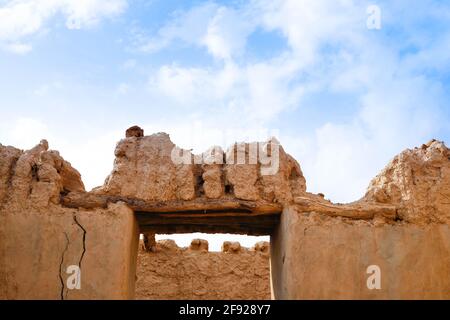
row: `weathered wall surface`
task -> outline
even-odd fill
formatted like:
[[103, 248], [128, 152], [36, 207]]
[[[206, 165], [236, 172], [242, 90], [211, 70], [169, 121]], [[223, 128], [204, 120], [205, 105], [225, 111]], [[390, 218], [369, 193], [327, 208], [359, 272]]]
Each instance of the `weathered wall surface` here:
[[397, 215], [400, 220], [422, 226], [432, 223], [450, 224], [450, 151], [443, 142], [433, 140], [419, 148], [405, 150], [395, 157], [371, 182], [363, 201], [373, 201], [380, 204], [394, 205], [397, 209]]
[[194, 155], [189, 151], [178, 148], [170, 139], [169, 135], [165, 133], [159, 133], [148, 136], [143, 136], [143, 132], [131, 131], [116, 145], [114, 168], [101, 187], [95, 189], [93, 193], [123, 196], [146, 200], [168, 201], [172, 200], [215, 199], [230, 197], [242, 200], [280, 202], [290, 201], [296, 196], [306, 192], [306, 183], [299, 165], [282, 147], [275, 139], [262, 143], [238, 143], [233, 145], [225, 152], [219, 147], [214, 147], [199, 155]]
[[[272, 282], [276, 299], [450, 299], [450, 150], [441, 142], [433, 140], [419, 148], [406, 150], [394, 158], [370, 184], [366, 196], [359, 201], [345, 206], [334, 205], [319, 198], [311, 203], [312, 197], [296, 199], [291, 206], [286, 206], [279, 225], [271, 238], [271, 252]], [[381, 273], [381, 289], [369, 290], [366, 283], [369, 276], [366, 272], [370, 265], [379, 266]]]
[[[305, 181], [298, 163], [281, 148], [275, 140], [261, 144], [236, 143], [225, 153], [216, 147], [199, 156], [177, 148], [164, 133], [144, 137], [142, 129], [137, 127], [127, 130], [126, 137], [118, 143], [113, 171], [102, 186], [86, 193], [79, 173], [55, 151], [49, 150], [45, 140], [28, 152], [0, 145], [0, 299], [31, 298], [65, 299], [90, 298], [131, 298], [133, 294], [139, 231], [147, 233], [168, 224], [167, 230], [180, 233], [188, 222], [210, 232], [222, 232], [232, 224], [232, 232], [254, 232], [257, 225], [259, 234], [271, 234], [271, 272], [274, 297], [280, 299], [376, 299], [380, 298], [395, 299], [450, 299], [450, 150], [441, 142], [435, 141], [397, 155], [370, 184], [366, 195], [358, 201], [343, 205], [327, 201], [324, 195], [307, 193]], [[268, 293], [267, 282], [255, 280], [263, 277], [259, 262], [269, 258], [257, 250], [240, 252], [237, 244], [224, 244], [226, 253], [207, 253], [204, 242], [198, 241], [185, 250], [167, 244], [159, 252], [140, 254], [139, 261], [143, 273], [139, 274], [138, 297], [252, 299]], [[81, 266], [81, 290], [67, 290], [65, 269], [69, 265]], [[381, 270], [381, 289], [368, 290], [366, 267], [377, 264]], [[261, 147], [257, 155], [271, 156], [278, 169], [271, 173], [263, 158], [253, 159], [251, 150]], [[188, 163], [176, 163], [172, 157], [174, 150], [188, 159]], [[239, 156], [247, 161], [239, 164]]]
[[207, 242], [203, 240], [197, 244], [195, 239], [189, 248], [179, 248], [173, 241], [165, 240], [157, 242], [154, 252], [139, 249], [136, 288], [136, 299], [250, 299], [270, 299], [269, 243], [259, 243], [251, 249], [243, 248], [237, 243], [225, 243], [221, 252], [209, 252], [207, 248]]
[[[79, 174], [54, 151], [48, 151], [48, 144], [44, 141], [33, 149], [25, 152], [11, 147], [0, 146], [0, 170], [3, 174], [0, 183], [0, 195], [3, 200], [0, 204], [0, 299], [125, 299], [134, 297], [135, 267], [139, 230], [133, 212], [123, 203], [110, 204], [107, 208], [92, 210], [81, 210], [65, 208], [59, 204], [59, 194], [72, 190], [84, 190]], [[67, 290], [67, 280], [70, 275], [65, 272], [70, 265], [80, 266], [81, 272], [81, 289]]]
[[[410, 224], [380, 225], [376, 226], [373, 222], [355, 222], [344, 219], [329, 218], [312, 213], [298, 213], [293, 207], [283, 212], [280, 225], [271, 239], [272, 280], [275, 299], [450, 299], [450, 226], [443, 224], [431, 224], [424, 227]], [[381, 272], [381, 289], [369, 290], [366, 283], [369, 276], [366, 271], [370, 265], [379, 265]]]

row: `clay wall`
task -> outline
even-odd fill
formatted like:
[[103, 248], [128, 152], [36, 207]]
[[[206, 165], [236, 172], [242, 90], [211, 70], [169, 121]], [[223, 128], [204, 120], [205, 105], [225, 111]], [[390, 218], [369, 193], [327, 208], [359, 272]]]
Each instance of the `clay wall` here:
[[31, 150], [24, 151], [11, 147], [0, 146], [0, 299], [129, 299], [134, 297], [135, 272], [139, 233], [137, 222], [133, 211], [125, 204], [121, 202], [108, 204], [105, 208], [98, 208], [90, 210], [65, 208], [60, 203], [60, 195], [72, 191], [83, 191], [84, 187], [78, 172], [55, 151], [49, 151], [47, 142], [43, 141]]
[[[142, 131], [134, 128], [118, 143], [113, 171], [103, 186], [86, 193], [79, 173], [43, 140], [33, 148], [26, 151], [0, 144], [0, 299], [129, 299], [134, 297], [136, 276], [136, 260], [138, 264], [136, 298], [145, 299], [267, 299], [269, 295], [269, 249], [267, 244], [259, 244], [248, 250], [235, 243], [224, 243], [223, 252], [209, 252], [205, 241], [195, 239], [189, 248], [179, 248], [169, 241], [161, 242], [138, 253], [139, 232], [148, 234], [172, 221], [169, 229], [182, 233], [188, 223], [191, 231], [201, 225], [210, 232], [225, 232], [226, 227], [240, 234], [254, 232], [271, 235], [270, 255], [271, 293], [275, 299], [450, 299], [450, 151], [443, 142], [433, 140], [417, 148], [405, 150], [394, 158], [370, 183], [365, 197], [348, 204], [336, 204], [326, 199], [325, 195], [308, 193], [299, 164], [279, 146], [279, 170], [271, 175], [262, 175], [262, 165], [233, 163], [174, 164], [171, 155], [175, 147], [166, 133], [144, 136]], [[80, 289], [69, 288], [70, 266], [80, 269]], [[370, 271], [378, 274], [375, 287], [369, 285]], [[246, 155], [251, 145], [241, 144]], [[277, 149], [271, 142], [271, 155]], [[234, 154], [238, 144], [229, 149]], [[188, 159], [195, 157], [188, 152]]]
[[[430, 224], [423, 226], [398, 222], [394, 224], [377, 224], [372, 221], [353, 221], [346, 219], [328, 218], [312, 213], [300, 213], [294, 207], [286, 208], [281, 217], [281, 222], [271, 239], [271, 262], [272, 280], [275, 299], [435, 299], [450, 299], [450, 227], [446, 224]], [[379, 267], [380, 288], [367, 285], [368, 279], [376, 273], [369, 266]]]
[[269, 246], [267, 242], [259, 243], [250, 249], [242, 247], [237, 243], [224, 243], [221, 252], [209, 252], [206, 240], [196, 240], [187, 248], [180, 248], [171, 240], [162, 240], [156, 243], [155, 251], [147, 251], [141, 246], [138, 254], [136, 292], [135, 299], [215, 299], [224, 300], [235, 299], [258, 300], [271, 299], [270, 286]]

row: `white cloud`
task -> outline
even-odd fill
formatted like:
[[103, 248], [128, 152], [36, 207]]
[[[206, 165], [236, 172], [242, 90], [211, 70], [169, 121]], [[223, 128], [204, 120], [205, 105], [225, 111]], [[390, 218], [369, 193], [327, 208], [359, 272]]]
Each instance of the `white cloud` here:
[[138, 49], [146, 52], [153, 53], [164, 49], [178, 41], [185, 45], [192, 45], [206, 48], [210, 54], [219, 59], [229, 59], [233, 56], [237, 56], [242, 53], [245, 47], [247, 37], [253, 31], [255, 24], [251, 21], [253, 17], [249, 15], [243, 10], [238, 10], [230, 7], [222, 6], [210, 2], [195, 7], [185, 12], [178, 12], [173, 19], [168, 22], [159, 29], [156, 36], [148, 37], [139, 32], [134, 35], [135, 44]]
[[214, 57], [222, 59], [229, 59], [242, 53], [246, 44], [246, 39], [255, 26], [251, 22], [246, 19], [245, 12], [227, 8], [225, 7], [219, 7], [209, 22], [206, 31], [206, 33], [201, 40], [208, 50]]
[[31, 51], [32, 50], [32, 46], [31, 45], [18, 42], [13, 42], [15, 43], [9, 43], [5, 45], [2, 46], [3, 49], [9, 52], [16, 54], [23, 55]]
[[296, 53], [297, 57], [301, 59], [303, 64], [307, 65], [319, 59], [321, 55], [317, 55], [317, 50], [328, 41], [331, 44], [341, 42], [357, 41], [355, 30], [361, 30], [361, 22], [365, 23], [364, 4], [357, 4], [353, 1], [343, 0], [334, 1], [320, 0], [289, 0], [287, 1], [254, 1], [254, 10], [257, 10], [261, 16], [260, 24], [270, 30], [280, 30], [285, 36], [292, 51]]
[[99, 22], [99, 20], [105, 17], [111, 17], [122, 13], [127, 5], [127, 0], [110, 0], [106, 1], [102, 0], [68, 0], [62, 8], [62, 11], [66, 18], [66, 26], [70, 29], [79, 29], [86, 26], [94, 25]]
[[[383, 28], [392, 28], [405, 20], [410, 27], [401, 36], [418, 47], [409, 55], [402, 54], [404, 43], [387, 36], [381, 31], [377, 33], [366, 29], [366, 3], [347, 0], [336, 1], [314, 0], [281, 1], [254, 1], [242, 8], [221, 7], [208, 4], [209, 9], [195, 25], [186, 18], [206, 6], [190, 9], [187, 13], [178, 15], [159, 31], [160, 45], [155, 45], [154, 50], [160, 50], [172, 44], [173, 39], [180, 38], [186, 43], [196, 46], [202, 45], [213, 57], [223, 59], [223, 64], [215, 64], [202, 67], [191, 67], [178, 64], [162, 66], [151, 78], [150, 83], [154, 94], [168, 97], [187, 109], [213, 112], [203, 116], [204, 121], [215, 123], [214, 118], [220, 117], [222, 122], [255, 129], [263, 126], [270, 127], [273, 119], [287, 109], [304, 108], [302, 102], [308, 98], [318, 102], [316, 108], [328, 110], [332, 107], [312, 97], [324, 94], [352, 96], [355, 112], [344, 120], [332, 120], [301, 136], [281, 137], [287, 141], [287, 148], [301, 161], [310, 191], [326, 193], [333, 201], [352, 201], [362, 196], [371, 178], [396, 154], [405, 148], [419, 145], [434, 136], [449, 120], [441, 119], [443, 110], [448, 107], [448, 96], [437, 78], [427, 76], [427, 71], [440, 72], [450, 63], [450, 55], [446, 49], [450, 32], [444, 29], [431, 44], [421, 32], [418, 12], [422, 12], [424, 17], [446, 18], [448, 10], [441, 10], [430, 2], [415, 5], [409, 11], [409, 2], [403, 1], [401, 5], [381, 4], [384, 18]], [[276, 57], [257, 61], [239, 60], [234, 51], [245, 50], [247, 36], [258, 28], [281, 33], [286, 38], [287, 48]], [[248, 21], [252, 26], [229, 28], [234, 20], [226, 15]], [[392, 13], [401, 15], [401, 21], [391, 18]], [[299, 127], [309, 120], [298, 118]]]
[[2, 131], [0, 131], [2, 138], [1, 143], [5, 144], [6, 143], [25, 150], [33, 147], [38, 144], [41, 139], [49, 139], [54, 138], [50, 133], [50, 131], [47, 125], [39, 119], [29, 118], [21, 117], [23, 118], [18, 118], [15, 122], [11, 123], [6, 123], [2, 124]]
[[[222, 65], [202, 67], [188, 67], [180, 65], [163, 65], [150, 78], [150, 87], [153, 93], [167, 96], [187, 106], [225, 108], [232, 112], [241, 112], [245, 118], [257, 121], [268, 122], [285, 110], [298, 106], [306, 91], [327, 85], [319, 76], [329, 72], [320, 59], [323, 55], [320, 51], [324, 43], [332, 39], [336, 42], [344, 42], [348, 46], [360, 41], [356, 26], [359, 21], [365, 27], [365, 11], [361, 11], [360, 17], [356, 14], [361, 7], [355, 5], [350, 1], [341, 1], [330, 3], [322, 0], [312, 1], [253, 1], [242, 7], [220, 6], [210, 3], [192, 8], [185, 12], [179, 13], [158, 31], [157, 36], [144, 40], [141, 49], [150, 52], [159, 51], [173, 44], [174, 40], [180, 40], [188, 45], [203, 46], [213, 57], [224, 60]], [[286, 38], [289, 47], [276, 57], [260, 61], [240, 62], [239, 57], [245, 49], [248, 36], [258, 28], [280, 31]], [[298, 76], [303, 73], [313, 81], [299, 81]]]
[[114, 157], [114, 151], [116, 144], [123, 136], [123, 130], [110, 130], [92, 138], [87, 141], [74, 141], [70, 143], [67, 141], [60, 143], [53, 143], [49, 141], [51, 148], [59, 150], [62, 156], [68, 161], [81, 173], [83, 182], [88, 191], [97, 186], [103, 185], [104, 179], [112, 172]]
[[194, 107], [198, 109], [209, 109], [227, 111], [231, 113], [240, 113], [245, 122], [254, 121], [261, 122], [267, 122], [284, 110], [294, 106], [300, 99], [304, 91], [304, 87], [290, 80], [298, 69], [297, 63], [293, 62], [286, 58], [240, 66], [231, 61], [218, 68], [203, 68], [183, 67], [176, 65], [163, 65], [149, 80], [149, 86], [152, 93], [157, 96], [162, 95], [174, 100], [179, 106]]
[[153, 53], [164, 49], [179, 41], [186, 45], [191, 45], [203, 47], [213, 56], [220, 59], [229, 59], [240, 55], [245, 50], [247, 38], [258, 28], [280, 31], [286, 38], [291, 49], [295, 53], [297, 58], [301, 57], [301, 63], [308, 64], [315, 60], [315, 52], [324, 40], [343, 41], [358, 41], [354, 34], [347, 30], [353, 30], [359, 26], [365, 24], [365, 11], [363, 5], [355, 5], [354, 1], [342, 0], [332, 2], [325, 0], [300, 0], [272, 1], [260, 0], [258, 1], [251, 1], [243, 5], [221, 5], [211, 2], [193, 7], [186, 11], [178, 12], [157, 31], [156, 35], [148, 37], [141, 32], [135, 32], [134, 37], [135, 45], [142, 51]]
[[0, 8], [0, 41], [7, 43], [11, 42], [15, 43], [23, 37], [36, 33], [41, 28], [44, 21], [54, 14], [55, 8], [54, 4], [47, 2], [40, 3], [37, 1], [10, 1]]
[[208, 70], [200, 68], [184, 68], [173, 65], [165, 65], [158, 70], [157, 74], [149, 79], [149, 85], [151, 90], [156, 90], [160, 93], [176, 100], [181, 103], [188, 101], [195, 101], [199, 96], [200, 91], [203, 91], [203, 95], [205, 96], [209, 93], [207, 89], [215, 85], [211, 81], [210, 74]]
[[123, 12], [127, 4], [126, 0], [111, 0], [107, 1], [99, 0], [12, 0], [6, 2], [0, 6], [0, 44], [9, 51], [22, 54], [31, 50], [31, 44], [23, 42], [25, 38], [29, 43], [29, 37], [39, 32], [50, 19], [58, 14], [62, 15], [66, 20], [66, 26], [70, 29], [78, 29], [91, 26], [97, 23], [103, 18], [112, 17]]
[[140, 50], [151, 53], [164, 49], [171, 45], [176, 41], [180, 41], [184, 43], [192, 45], [193, 44], [201, 45], [201, 39], [204, 34], [210, 19], [212, 18], [219, 7], [213, 3], [207, 3], [197, 6], [196, 6], [186, 12], [177, 12], [174, 14], [174, 18], [159, 29], [156, 35], [149, 37], [145, 36], [142, 32], [135, 30], [134, 38], [135, 44], [138, 48]]

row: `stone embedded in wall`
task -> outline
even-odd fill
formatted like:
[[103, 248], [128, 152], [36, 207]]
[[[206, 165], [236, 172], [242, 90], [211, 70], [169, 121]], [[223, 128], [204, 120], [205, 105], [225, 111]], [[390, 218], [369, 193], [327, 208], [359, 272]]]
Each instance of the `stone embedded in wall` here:
[[224, 153], [221, 148], [216, 146], [203, 153], [202, 176], [203, 182], [203, 188], [205, 196], [210, 199], [218, 199], [224, 195], [225, 188], [224, 184], [223, 171]]
[[155, 234], [153, 233], [143, 233], [143, 249], [146, 251], [150, 251], [155, 252], [156, 250], [156, 245]]
[[246, 200], [260, 200], [261, 198], [258, 185], [257, 184], [259, 176], [259, 169], [257, 157], [257, 143], [250, 144], [248, 143], [236, 143], [227, 150], [226, 157], [226, 163], [224, 168], [226, 184], [232, 188], [234, 196], [239, 199]]
[[144, 135], [144, 130], [138, 126], [132, 126], [126, 130], [126, 138], [133, 137], [137, 137], [137, 138], [145, 136]]
[[172, 251], [176, 252], [180, 250], [182, 248], [179, 248], [175, 241], [171, 239], [163, 239], [165, 240], [160, 240], [156, 242], [156, 250], [152, 251], [155, 252], [157, 252], [162, 250], [165, 251]]
[[270, 243], [266, 241], [259, 241], [261, 242], [257, 242], [251, 249], [251, 250], [263, 253], [264, 254], [268, 254], [270, 250]]
[[193, 239], [189, 247], [189, 250], [194, 251], [208, 251], [209, 247], [209, 245], [207, 240], [199, 239]]
[[243, 249], [240, 244], [239, 242], [235, 242], [225, 241], [222, 246], [222, 248], [221, 248], [223, 253], [240, 253]]
[[204, 182], [203, 189], [204, 187], [205, 196], [210, 199], [218, 199], [224, 195], [224, 185], [222, 175], [222, 169], [220, 165], [204, 165], [204, 170], [202, 176]]

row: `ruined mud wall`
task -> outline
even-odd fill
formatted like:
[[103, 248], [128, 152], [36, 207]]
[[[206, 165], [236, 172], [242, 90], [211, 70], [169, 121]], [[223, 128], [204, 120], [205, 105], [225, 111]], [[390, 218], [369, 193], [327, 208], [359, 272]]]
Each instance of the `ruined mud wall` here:
[[[354, 221], [325, 217], [313, 212], [309, 213], [298, 213], [294, 207], [287, 209], [283, 212], [280, 225], [271, 238], [272, 281], [275, 299], [450, 299], [450, 226], [434, 223], [423, 226], [405, 223], [387, 224], [378, 224], [373, 221]], [[378, 266], [380, 271], [380, 288], [369, 288], [366, 283], [372, 274], [366, 271], [371, 266]]]
[[94, 193], [125, 196], [150, 201], [191, 200], [201, 198], [206, 199], [218, 199], [228, 197], [234, 197], [241, 200], [278, 202], [289, 201], [306, 190], [306, 183], [299, 165], [291, 156], [286, 153], [278, 141], [274, 139], [266, 142], [256, 143], [237, 143], [229, 147], [225, 153], [220, 147], [213, 147], [201, 154], [196, 155], [187, 150], [180, 149], [171, 141], [169, 135], [165, 133], [159, 133], [146, 136], [140, 131], [126, 133], [126, 138], [118, 142], [115, 152], [114, 168], [102, 186], [94, 190]]
[[[85, 190], [79, 173], [55, 151], [48, 150], [48, 143], [43, 141], [34, 148], [26, 151], [0, 145], [0, 299], [125, 299], [134, 297], [135, 265], [138, 243], [138, 227], [132, 210], [123, 203], [110, 204], [106, 207], [92, 210], [64, 208], [60, 203], [60, 196], [68, 192]], [[77, 266], [80, 271], [80, 287], [70, 289], [67, 281], [74, 272], [68, 266]]]
[[[278, 299], [450, 299], [450, 150], [441, 142], [433, 140], [419, 148], [406, 150], [394, 158], [370, 184], [367, 193], [363, 199], [349, 205], [334, 205], [320, 198], [314, 200], [308, 195], [308, 201], [298, 197], [293, 205], [284, 207], [280, 223], [271, 237], [271, 264], [274, 297]], [[379, 287], [368, 286], [367, 281], [372, 274], [366, 270], [372, 266], [378, 267], [380, 278]]]
[[146, 251], [143, 247], [139, 250], [137, 268], [136, 299], [217, 299], [221, 300], [236, 299], [259, 300], [270, 299], [271, 295], [270, 290], [269, 243], [265, 242], [258, 243], [251, 249], [241, 247], [239, 243], [229, 243], [225, 242], [222, 248], [222, 252], [208, 252], [208, 243], [204, 240], [195, 239], [188, 248], [180, 248], [171, 240], [164, 240], [157, 242], [153, 251]]
[[[360, 200], [347, 204], [333, 204], [323, 195], [306, 193], [306, 183], [299, 164], [273, 140], [260, 144], [237, 143], [230, 147], [227, 154], [216, 147], [199, 156], [177, 148], [163, 132], [146, 137], [139, 127], [127, 129], [126, 137], [117, 144], [113, 170], [102, 186], [86, 193], [79, 173], [55, 151], [49, 150], [45, 140], [32, 149], [26, 151], [0, 145], [0, 299], [35, 298], [59, 299], [94, 298], [133, 298], [134, 290], [138, 234], [163, 230], [169, 233], [197, 232], [259, 234], [271, 234], [271, 279], [274, 299], [293, 299], [386, 298], [391, 299], [450, 299], [450, 151], [443, 142], [433, 140], [423, 146], [399, 153], [369, 185], [366, 195]], [[140, 254], [139, 262], [153, 269], [140, 275], [139, 296], [146, 297], [159, 293], [187, 298], [233, 293], [233, 298], [240, 298], [234, 288], [243, 275], [256, 273], [251, 267], [259, 253], [249, 252], [226, 255], [179, 248], [173, 251]], [[68, 290], [66, 268], [72, 264], [81, 268], [81, 290]], [[381, 287], [376, 289], [367, 287], [367, 267], [376, 265], [381, 271]], [[259, 286], [266, 282], [241, 282], [241, 292], [259, 294]], [[273, 157], [268, 168], [263, 158], [253, 159], [254, 154]], [[170, 290], [164, 288], [160, 279], [173, 284]], [[174, 152], [186, 161], [174, 162]], [[201, 273], [205, 264], [211, 273]]]

